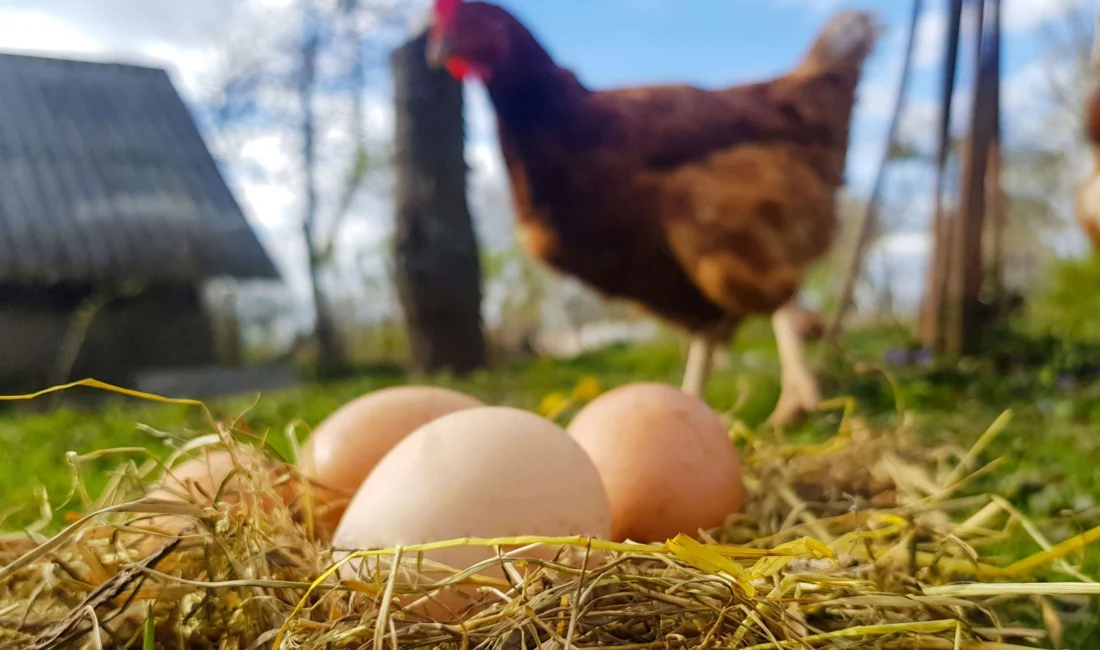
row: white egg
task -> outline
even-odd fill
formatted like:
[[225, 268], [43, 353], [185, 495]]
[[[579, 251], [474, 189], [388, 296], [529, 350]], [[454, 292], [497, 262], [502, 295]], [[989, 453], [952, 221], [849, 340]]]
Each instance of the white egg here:
[[[562, 428], [534, 414], [512, 408], [488, 407], [459, 411], [435, 420], [407, 436], [379, 463], [352, 500], [333, 538], [337, 549], [365, 549], [388, 548], [471, 537], [562, 536], [581, 535], [604, 538], [610, 534], [610, 510], [599, 473], [581, 447]], [[461, 570], [495, 556], [492, 548], [463, 546], [430, 552], [425, 558]], [[432, 582], [443, 575], [422, 573], [411, 579]], [[437, 602], [453, 612], [457, 601], [453, 598], [442, 598]], [[485, 572], [486, 576], [504, 577], [499, 566]], [[472, 599], [473, 589], [453, 590]], [[533, 555], [545, 557], [546, 548]]]

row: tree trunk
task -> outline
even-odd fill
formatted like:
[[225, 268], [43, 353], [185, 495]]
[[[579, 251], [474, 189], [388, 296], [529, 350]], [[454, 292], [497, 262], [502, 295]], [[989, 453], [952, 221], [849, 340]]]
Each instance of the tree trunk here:
[[[947, 351], [956, 355], [975, 354], [980, 347], [983, 322], [982, 296], [984, 271], [982, 238], [986, 211], [986, 182], [999, 102], [995, 77], [999, 72], [993, 64], [991, 54], [994, 50], [987, 39], [1000, 39], [995, 20], [994, 27], [985, 35], [984, 1], [976, 5], [975, 37], [977, 54], [974, 99], [970, 120], [969, 137], [964, 151], [961, 208], [956, 223], [948, 296], [950, 305], [946, 345]], [[991, 10], [999, 13], [999, 1], [993, 0]]]
[[444, 71], [429, 69], [426, 60], [426, 32], [395, 51], [392, 58], [396, 107], [395, 164], [396, 176], [396, 224], [395, 241], [396, 283], [408, 333], [413, 371], [427, 372], [445, 370], [463, 374], [485, 364], [486, 348], [481, 311], [481, 275], [478, 248], [467, 203], [462, 86]]
[[[1005, 240], [1007, 228], [1007, 215], [1003, 185], [1002, 117], [999, 99], [1001, 92], [1001, 43], [999, 37], [993, 37], [986, 63], [990, 76], [991, 94], [995, 99], [989, 110], [993, 120], [989, 150], [989, 158], [986, 188], [988, 207], [991, 220], [991, 261], [990, 265], [992, 296], [997, 316], [1002, 319], [1008, 317], [1005, 281]], [[994, 34], [999, 36], [1001, 29], [1000, 1], [991, 5], [992, 16], [990, 20]]]
[[931, 254], [928, 260], [925, 294], [921, 307], [920, 334], [925, 346], [942, 352], [943, 344], [943, 307], [945, 300], [946, 283], [949, 273], [952, 222], [948, 217], [944, 194], [947, 163], [951, 146], [951, 122], [954, 94], [957, 77], [959, 44], [964, 0], [951, 0], [949, 22], [944, 45], [944, 76], [942, 81], [935, 179], [933, 215], [930, 231], [931, 241]]
[[316, 229], [319, 211], [316, 172], [316, 122], [313, 102], [316, 85], [317, 58], [320, 45], [320, 35], [312, 24], [310, 11], [307, 6], [303, 23], [306, 33], [300, 54], [301, 62], [298, 91], [301, 114], [300, 132], [302, 140], [302, 155], [306, 197], [302, 222], [302, 231], [308, 259], [308, 268], [315, 313], [314, 336], [318, 346], [318, 362], [321, 367], [327, 369], [339, 368], [346, 364], [346, 356], [321, 283], [323, 261], [316, 238]]
[[1007, 218], [1004, 189], [1001, 183], [1003, 164], [1000, 131], [998, 127], [998, 132], [990, 146], [988, 169], [988, 181], [986, 186], [988, 210], [991, 219], [990, 230], [991, 243], [990, 247], [991, 259], [989, 267], [991, 292], [991, 299], [999, 316], [1005, 316], [1006, 300], [1007, 296], [1005, 266], [1006, 250]]

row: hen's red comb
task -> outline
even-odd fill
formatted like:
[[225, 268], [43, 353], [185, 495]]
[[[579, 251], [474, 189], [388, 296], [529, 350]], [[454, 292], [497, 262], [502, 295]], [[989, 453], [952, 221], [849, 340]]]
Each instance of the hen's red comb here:
[[449, 20], [454, 14], [462, 0], [435, 0], [435, 12], [439, 18], [445, 21]]

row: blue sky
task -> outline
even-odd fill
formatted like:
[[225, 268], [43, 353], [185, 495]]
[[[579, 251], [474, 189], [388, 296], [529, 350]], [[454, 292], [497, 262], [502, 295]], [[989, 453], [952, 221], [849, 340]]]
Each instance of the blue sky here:
[[[717, 85], [774, 74], [797, 60], [829, 12], [814, 9], [811, 3], [720, 0], [694, 0], [676, 3], [660, 0], [505, 0], [502, 4], [528, 25], [564, 66], [578, 70], [585, 81], [597, 85], [644, 83], [656, 81], [685, 81], [707, 85]], [[891, 25], [904, 21], [905, 2], [894, 0], [875, 7]]]

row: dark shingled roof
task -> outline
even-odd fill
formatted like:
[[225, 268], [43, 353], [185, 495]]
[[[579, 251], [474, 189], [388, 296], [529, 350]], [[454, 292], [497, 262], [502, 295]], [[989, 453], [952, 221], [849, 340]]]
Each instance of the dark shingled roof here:
[[216, 276], [275, 278], [279, 275], [221, 176], [193, 120], [164, 70], [122, 65], [0, 54], [0, 282], [24, 284], [65, 283], [113, 283], [130, 280], [191, 284]]

